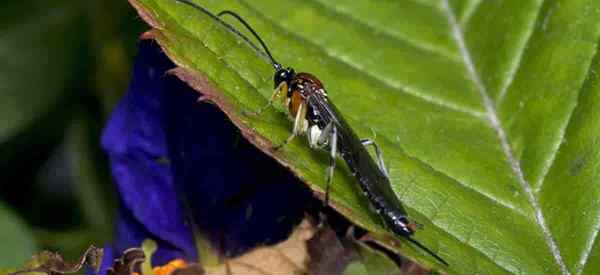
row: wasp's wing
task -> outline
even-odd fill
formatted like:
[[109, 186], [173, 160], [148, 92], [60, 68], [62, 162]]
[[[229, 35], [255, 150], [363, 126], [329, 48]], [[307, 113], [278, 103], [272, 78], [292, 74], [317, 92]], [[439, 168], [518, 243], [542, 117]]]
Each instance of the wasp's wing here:
[[363, 145], [360, 139], [341, 114], [332, 102], [326, 97], [325, 93], [311, 93], [307, 100], [311, 112], [322, 120], [322, 126], [332, 123], [336, 126], [338, 137], [338, 150], [352, 172], [356, 177], [360, 184], [363, 191], [375, 208], [377, 210], [391, 210], [399, 214], [405, 214], [406, 212], [391, 187], [390, 181], [380, 169], [367, 150]]

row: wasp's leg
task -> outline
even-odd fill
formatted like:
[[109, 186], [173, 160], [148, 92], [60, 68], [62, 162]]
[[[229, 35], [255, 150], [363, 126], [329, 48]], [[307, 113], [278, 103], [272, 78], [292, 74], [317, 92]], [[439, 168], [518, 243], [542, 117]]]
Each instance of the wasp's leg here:
[[293, 128], [292, 133], [283, 143], [275, 147], [275, 150], [278, 150], [293, 140], [296, 136], [301, 134], [307, 131], [308, 123], [305, 118], [306, 116], [307, 110], [306, 103], [302, 102], [299, 107], [294, 120], [294, 124]]
[[309, 144], [311, 148], [324, 148], [329, 143], [330, 163], [327, 169], [326, 176], [325, 200], [323, 204], [328, 205], [330, 186], [332, 182], [336, 163], [337, 147], [337, 129], [333, 123], [329, 123], [322, 129], [324, 130], [319, 129], [318, 125], [314, 125], [309, 128], [307, 135]]
[[258, 111], [254, 112], [246, 112], [246, 113], [258, 116], [259, 115], [265, 110], [273, 105], [273, 102], [278, 98], [285, 97], [288, 87], [287, 83], [284, 81], [279, 84], [272, 94], [266, 105], [260, 108], [259, 109]]
[[322, 131], [323, 134], [319, 136], [319, 138], [317, 140], [317, 146], [322, 147], [326, 145], [331, 139], [332, 136], [335, 135], [337, 136], [337, 129], [335, 129], [335, 134], [334, 131], [334, 125], [331, 121], [330, 123], [328, 123]]
[[[332, 182], [333, 178], [333, 174], [335, 169], [337, 150], [337, 130], [332, 122], [327, 125], [322, 130], [316, 125], [312, 125], [308, 130], [307, 136], [309, 144], [311, 148], [324, 148], [329, 142], [330, 156], [330, 163], [327, 170], [326, 175], [326, 181], [325, 194], [324, 207], [327, 207], [329, 202], [329, 195]], [[319, 211], [319, 221], [318, 228], [321, 228], [326, 222], [327, 218], [325, 214]]]
[[361, 141], [364, 146], [368, 146], [370, 145], [374, 147], [377, 160], [377, 163], [380, 169], [387, 178], [389, 178], [389, 175], [383, 159], [381, 151], [378, 146], [373, 140], [369, 139], [363, 139]]
[[320, 148], [325, 148], [330, 139], [333, 125], [334, 124], [330, 123], [325, 126], [322, 131], [316, 124], [309, 127], [308, 130], [307, 135], [309, 146], [314, 149]]
[[330, 189], [333, 178], [336, 163], [337, 147], [337, 128], [334, 126], [332, 126], [330, 132], [331, 133], [322, 132], [329, 135], [330, 147], [330, 163], [327, 172], [326, 184], [325, 205], [328, 205]]

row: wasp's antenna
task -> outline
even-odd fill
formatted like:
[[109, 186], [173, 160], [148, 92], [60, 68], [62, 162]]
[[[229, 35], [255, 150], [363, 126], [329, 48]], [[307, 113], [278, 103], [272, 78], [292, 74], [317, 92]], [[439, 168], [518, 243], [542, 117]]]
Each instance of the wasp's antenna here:
[[205, 8], [195, 3], [190, 0], [175, 0], [175, 1], [189, 6], [209, 16], [213, 19], [218, 22], [230, 31], [243, 39], [247, 43], [257, 52], [264, 58], [267, 58], [276, 68], [280, 68], [281, 66], [280, 64], [275, 62], [275, 61], [266, 47], [262, 41], [258, 36], [248, 25], [248, 24], [236, 15], [235, 16], [240, 20], [241, 20], [244, 25], [250, 29], [252, 33], [256, 36], [266, 52], [266, 54], [249, 39], [235, 28], [226, 22], [222, 20], [219, 16], [215, 15], [209, 11]]
[[444, 264], [445, 266], [449, 266], [449, 264], [447, 262], [434, 252], [416, 240], [410, 237], [405, 237], [405, 239], [412, 243], [426, 252], [437, 260]]
[[276, 70], [278, 70], [282, 68], [281, 64], [276, 61], [273, 57], [268, 48], [261, 38], [260, 37], [253, 29], [242, 17], [237, 14], [233, 12], [228, 10], [225, 10], [218, 13], [218, 16], [227, 15], [233, 16], [235, 18], [243, 24], [254, 36], [259, 42], [270, 59], [272, 63]]

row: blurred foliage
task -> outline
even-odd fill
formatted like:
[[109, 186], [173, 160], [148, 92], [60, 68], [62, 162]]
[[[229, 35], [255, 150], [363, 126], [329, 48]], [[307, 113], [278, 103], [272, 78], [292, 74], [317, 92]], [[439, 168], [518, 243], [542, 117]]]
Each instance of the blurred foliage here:
[[92, 242], [101, 244], [110, 237], [115, 207], [106, 161], [99, 149], [99, 137], [106, 116], [127, 85], [138, 35], [146, 29], [127, 2], [116, 0], [69, 1], [65, 0], [48, 1], [40, 0], [20, 1], [11, 0], [0, 3], [0, 123], [0, 203], [2, 207], [0, 215], [0, 266], [14, 265], [31, 256], [32, 248], [60, 250], [68, 259], [75, 258]]
[[0, 202], [0, 243], [2, 243], [2, 249], [0, 249], [0, 266], [11, 266], [15, 265], [19, 266], [31, 257], [36, 248], [32, 235], [28, 228], [23, 223], [13, 212]]

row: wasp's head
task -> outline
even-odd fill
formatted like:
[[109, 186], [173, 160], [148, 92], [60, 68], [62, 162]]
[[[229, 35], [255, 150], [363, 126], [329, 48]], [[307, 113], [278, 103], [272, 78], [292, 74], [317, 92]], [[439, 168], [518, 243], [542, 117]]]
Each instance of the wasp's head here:
[[292, 81], [296, 74], [293, 68], [287, 67], [289, 68], [281, 68], [276, 71], [274, 75], [274, 87], [278, 87], [282, 82], [290, 83]]

